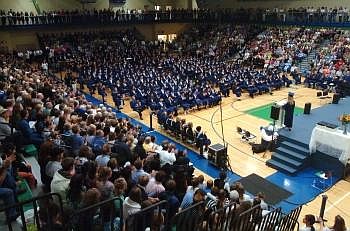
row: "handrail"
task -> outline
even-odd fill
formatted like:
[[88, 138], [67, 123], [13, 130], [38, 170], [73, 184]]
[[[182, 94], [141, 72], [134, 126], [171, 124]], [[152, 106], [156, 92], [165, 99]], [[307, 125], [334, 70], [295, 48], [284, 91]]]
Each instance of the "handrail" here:
[[[300, 226], [299, 222], [298, 221], [298, 220], [292, 218], [287, 216], [286, 216], [282, 218], [281, 221], [281, 222], [285, 219], [292, 220], [290, 221], [294, 222], [294, 226], [293, 224], [292, 227], [282, 227], [284, 226], [280, 227], [278, 224], [278, 229], [275, 231], [291, 231], [296, 230], [298, 231]], [[294, 229], [289, 229], [292, 228]], [[295, 226], [296, 224], [296, 228]]]
[[201, 9], [197, 10], [183, 10], [161, 11], [148, 11], [141, 13], [134, 11], [126, 13], [119, 11], [108, 11], [104, 14], [94, 14], [92, 11], [89, 15], [82, 11], [77, 13], [70, 12], [66, 13], [60, 12], [50, 12], [46, 14], [40, 14], [30, 17], [31, 22], [26, 24], [20, 23], [16, 15], [8, 16], [3, 16], [5, 23], [0, 25], [0, 28], [9, 27], [23, 27], [48, 26], [85, 25], [89, 26], [98, 25], [117, 25], [147, 23], [171, 23], [175, 22], [180, 23], [199, 23], [203, 22], [232, 23], [253, 23], [279, 25], [320, 26], [331, 27], [344, 27], [350, 25], [349, 13], [340, 12], [336, 14], [338, 18], [333, 13], [329, 12], [324, 14], [317, 13], [310, 14], [307, 12], [288, 11], [282, 12], [272, 12], [260, 10], [239, 10], [233, 11], [232, 9], [216, 10], [208, 10]]
[[[33, 203], [34, 215], [35, 220], [38, 226], [38, 230], [40, 230], [40, 223], [39, 218], [36, 201], [43, 199], [50, 198], [52, 198], [52, 196], [57, 196], [58, 198], [60, 213], [63, 214], [62, 198], [61, 197], [58, 193], [50, 193], [43, 195], [34, 197], [30, 199], [25, 200], [12, 205], [10, 205], [0, 208], [0, 212], [1, 212], [5, 211], [6, 219], [7, 220], [8, 219], [8, 215], [7, 210], [15, 208], [15, 209], [19, 207], [21, 220], [23, 228], [24, 231], [28, 231], [27, 230], [26, 222], [24, 214], [23, 205], [27, 204], [31, 202]], [[9, 231], [13, 230], [11, 222], [7, 222], [7, 224]], [[52, 225], [50, 219], [49, 221], [49, 225]]]
[[[138, 231], [142, 226], [142, 229], [147, 228], [145, 227], [146, 223], [146, 219], [149, 218], [147, 215], [153, 215], [152, 210], [158, 209], [157, 210], [157, 214], [158, 216], [162, 215], [162, 211], [164, 208], [166, 212], [168, 209], [168, 202], [165, 200], [163, 200], [145, 208], [138, 212], [129, 216], [126, 220], [125, 223], [125, 230], [128, 231], [128, 225], [131, 220], [132, 222], [133, 226], [131, 230], [133, 230]], [[168, 215], [169, 214], [165, 213], [164, 221], [164, 225], [168, 225]], [[148, 222], [152, 222], [152, 218], [151, 220]], [[134, 220], [131, 219], [137, 218]]]
[[[170, 228], [174, 227], [175, 226], [177, 230], [178, 227], [182, 230], [180, 231], [194, 231], [196, 227], [191, 227], [197, 225], [197, 222], [201, 223], [201, 219], [202, 220], [205, 218], [202, 216], [199, 215], [201, 214], [195, 214], [195, 218], [199, 220], [193, 220], [192, 217], [188, 216], [194, 209], [200, 208], [204, 208], [205, 204], [203, 201], [198, 203], [197, 203], [179, 212], [172, 218], [171, 219], [169, 223]], [[185, 221], [187, 222], [182, 222]]]
[[[114, 197], [109, 199], [108, 199], [89, 206], [83, 208], [73, 212], [74, 213], [70, 215], [66, 225], [65, 225], [67, 229], [73, 229], [75, 219], [73, 218], [88, 218], [85, 213], [92, 211], [96, 210], [94, 209], [102, 208], [107, 205], [109, 205], [115, 201], [119, 201], [122, 206], [123, 202], [121, 198], [119, 197]], [[123, 214], [123, 210], [121, 206], [119, 213], [120, 211], [120, 220], [122, 220]], [[113, 228], [114, 222], [113, 224], [113, 219], [110, 220], [111, 230]], [[120, 221], [120, 231], [121, 229], [123, 224]], [[114, 205], [113, 203], [113, 207], [114, 209]], [[112, 210], [110, 211], [114, 211], [116, 210]], [[110, 218], [112, 218], [111, 215]]]

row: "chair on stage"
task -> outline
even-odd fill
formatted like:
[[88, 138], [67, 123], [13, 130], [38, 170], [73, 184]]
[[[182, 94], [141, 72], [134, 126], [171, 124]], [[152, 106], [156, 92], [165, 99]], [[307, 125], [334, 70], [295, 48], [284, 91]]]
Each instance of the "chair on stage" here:
[[332, 171], [320, 171], [315, 173], [315, 179], [313, 180], [312, 187], [313, 187], [321, 191], [324, 191], [333, 185], [333, 175]]

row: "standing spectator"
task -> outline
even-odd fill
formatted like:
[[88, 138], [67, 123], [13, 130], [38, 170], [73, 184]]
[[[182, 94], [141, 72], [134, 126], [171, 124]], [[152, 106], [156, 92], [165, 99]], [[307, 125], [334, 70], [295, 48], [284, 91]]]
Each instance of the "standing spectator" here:
[[78, 125], [73, 125], [72, 128], [72, 133], [73, 133], [71, 137], [71, 145], [72, 151], [75, 157], [76, 156], [77, 156], [80, 149], [80, 148], [83, 144], [84, 143], [83, 138], [79, 133], [80, 133], [80, 129]]
[[[67, 201], [67, 192], [69, 185], [71, 177], [74, 175], [74, 159], [70, 157], [66, 157], [68, 158], [63, 159], [61, 165], [62, 163], [62, 169], [58, 170], [54, 175], [51, 184], [51, 192], [53, 193], [57, 193], [61, 196], [63, 205], [65, 205]], [[58, 205], [58, 201], [54, 201], [57, 203]]]
[[148, 176], [149, 174], [144, 171], [142, 167], [143, 167], [142, 165], [142, 161], [139, 159], [137, 159], [134, 163], [135, 170], [132, 173], [132, 179], [134, 182], [138, 182], [140, 176], [146, 175]]
[[129, 193], [128, 197], [125, 200], [123, 206], [123, 217], [124, 223], [125, 225], [128, 218], [128, 217], [140, 211], [141, 209], [141, 202], [142, 204], [141, 196], [141, 192], [140, 188], [136, 187], [133, 187]]
[[96, 159], [97, 164], [99, 167], [103, 167], [107, 166], [108, 163], [110, 159], [111, 152], [111, 148], [109, 144], [105, 144], [103, 145], [102, 154], [97, 156]]
[[175, 195], [176, 186], [176, 182], [173, 180], [168, 180], [165, 185], [165, 192], [164, 190], [161, 194], [160, 192], [159, 199], [161, 200], [165, 200], [168, 202], [169, 208], [169, 212], [168, 210], [167, 215], [170, 219], [171, 218], [177, 213], [180, 206], [180, 204], [179, 200]]
[[155, 176], [156, 177], [152, 177], [146, 187], [146, 192], [148, 196], [153, 197], [158, 197], [160, 193], [164, 191], [165, 189], [163, 185], [162, 184], [164, 177], [165, 173], [162, 171], [158, 171]]

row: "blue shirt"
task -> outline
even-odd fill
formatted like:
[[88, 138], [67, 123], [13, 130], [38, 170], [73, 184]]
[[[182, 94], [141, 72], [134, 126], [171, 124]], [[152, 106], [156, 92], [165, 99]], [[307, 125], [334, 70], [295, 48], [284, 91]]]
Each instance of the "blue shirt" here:
[[132, 172], [132, 179], [134, 182], [138, 182], [138, 181], [140, 177], [141, 176], [146, 175], [150, 175], [147, 173], [142, 169], [139, 170], [135, 170], [137, 171]]
[[109, 162], [110, 158], [110, 156], [108, 155], [101, 154], [103, 155], [98, 155], [95, 160], [96, 161], [98, 166], [101, 167], [106, 167], [108, 162]]
[[191, 206], [193, 201], [194, 191], [195, 190], [190, 190], [185, 193], [187, 194], [185, 194], [180, 206], [180, 207], [182, 210], [187, 208]]

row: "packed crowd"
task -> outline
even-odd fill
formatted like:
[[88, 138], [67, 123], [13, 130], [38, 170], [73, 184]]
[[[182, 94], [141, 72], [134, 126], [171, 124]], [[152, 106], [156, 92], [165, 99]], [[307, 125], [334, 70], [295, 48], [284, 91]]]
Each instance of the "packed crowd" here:
[[160, 21], [164, 22], [179, 21], [219, 21], [230, 22], [234, 21], [241, 22], [273, 22], [314, 23], [324, 23], [328, 22], [333, 23], [349, 23], [349, 9], [345, 7], [332, 8], [326, 7], [313, 8], [315, 7], [283, 8], [271, 8], [227, 9], [208, 9], [201, 7], [197, 9], [172, 9], [167, 10], [163, 9], [157, 11], [153, 10], [129, 9], [100, 9], [68, 10], [55, 10], [43, 11], [39, 13], [34, 12], [10, 10], [0, 10], [0, 26], [33, 25], [91, 24], [111, 24], [132, 23], [155, 22]]
[[[42, 71], [40, 66], [28, 63], [11, 55], [1, 57], [4, 61], [1, 65], [0, 75], [1, 83], [1, 100], [0, 117], [2, 122], [0, 130], [2, 153], [0, 172], [0, 197], [7, 206], [16, 203], [18, 193], [17, 182], [25, 179], [32, 188], [36, 187], [37, 181], [33, 175], [31, 167], [22, 156], [22, 146], [35, 145], [39, 151], [38, 160], [44, 192], [58, 193], [61, 197], [62, 203], [56, 198], [40, 205], [40, 223], [44, 230], [54, 227], [54, 230], [64, 230], [65, 221], [81, 230], [90, 230], [98, 222], [89, 216], [68, 220], [74, 211], [91, 206], [101, 201], [116, 197], [120, 199], [114, 206], [116, 211], [124, 215], [113, 221], [103, 216], [103, 209], [100, 224], [108, 230], [112, 222], [116, 228], [122, 224], [127, 224], [128, 217], [161, 200], [167, 201], [169, 208], [164, 215], [172, 217], [180, 210], [186, 209], [193, 204], [206, 200], [206, 214], [224, 207], [231, 202], [236, 202], [242, 212], [260, 203], [263, 211], [269, 209], [260, 193], [255, 199], [245, 194], [244, 187], [238, 183], [229, 185], [225, 171], [221, 173], [218, 179], [205, 182], [203, 176], [193, 177], [193, 169], [185, 150], [177, 150], [175, 145], [167, 141], [158, 144], [155, 137], [143, 134], [139, 127], [133, 125], [126, 119], [117, 118], [115, 113], [111, 109], [94, 105], [87, 101], [82, 93], [75, 91], [56, 78]], [[18, 209], [12, 208], [6, 211], [8, 221], [14, 221], [18, 216]], [[61, 215], [60, 204], [64, 209]]]
[[328, 33], [326, 42], [323, 46], [319, 48], [316, 58], [310, 62], [311, 70], [306, 74], [305, 84], [311, 87], [321, 88], [325, 90], [334, 90], [340, 85], [345, 85], [350, 83], [349, 59], [349, 46], [350, 36], [347, 31], [339, 31], [333, 30]]

